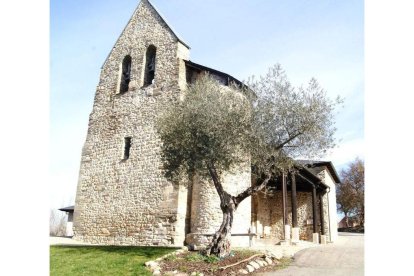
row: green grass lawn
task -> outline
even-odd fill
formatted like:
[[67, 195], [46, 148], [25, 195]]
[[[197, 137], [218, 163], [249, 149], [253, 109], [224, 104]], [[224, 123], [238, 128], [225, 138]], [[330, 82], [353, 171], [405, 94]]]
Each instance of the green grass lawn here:
[[107, 246], [50, 246], [50, 275], [62, 276], [91, 275], [152, 275], [144, 266], [145, 262], [156, 258], [176, 250], [172, 248], [146, 247]]

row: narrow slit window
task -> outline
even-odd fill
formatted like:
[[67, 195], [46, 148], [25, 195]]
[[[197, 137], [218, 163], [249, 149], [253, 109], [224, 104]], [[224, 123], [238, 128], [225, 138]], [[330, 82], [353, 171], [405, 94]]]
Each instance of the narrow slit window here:
[[120, 88], [119, 93], [123, 93], [127, 92], [129, 88], [129, 84], [131, 79], [131, 67], [132, 63], [131, 56], [128, 55], [124, 57], [122, 64], [121, 80], [120, 84]]
[[132, 138], [130, 137], [125, 137], [124, 146], [124, 157], [123, 159], [125, 160], [129, 159], [130, 154], [131, 142]]
[[156, 47], [152, 45], [150, 45], [147, 50], [146, 55], [145, 73], [144, 78], [144, 86], [152, 84], [155, 77], [156, 54]]

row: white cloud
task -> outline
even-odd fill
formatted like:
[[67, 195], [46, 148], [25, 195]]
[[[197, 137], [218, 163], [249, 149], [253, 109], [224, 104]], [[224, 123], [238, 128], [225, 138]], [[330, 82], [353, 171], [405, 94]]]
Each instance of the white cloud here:
[[336, 165], [334, 166], [342, 165], [348, 163], [352, 161], [357, 157], [364, 159], [364, 152], [365, 154], [364, 145], [364, 141], [363, 137], [358, 139], [350, 140], [342, 143], [328, 153], [323, 159], [331, 161]]

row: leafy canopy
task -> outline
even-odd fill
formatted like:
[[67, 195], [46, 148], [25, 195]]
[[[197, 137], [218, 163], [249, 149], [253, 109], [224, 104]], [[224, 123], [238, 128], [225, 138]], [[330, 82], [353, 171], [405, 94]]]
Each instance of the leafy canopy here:
[[257, 80], [253, 77], [247, 81], [247, 87], [224, 86], [207, 74], [203, 75], [193, 84], [188, 87], [184, 99], [166, 109], [157, 122], [157, 127], [163, 142], [163, 159], [167, 177], [174, 178], [183, 173], [192, 173], [207, 174], [206, 164], [213, 164], [219, 173], [230, 170], [243, 162], [250, 160], [254, 173], [259, 177], [276, 173], [280, 170], [291, 166], [293, 158], [299, 157], [306, 158], [318, 157], [334, 146], [334, 108], [341, 100], [330, 100], [314, 78], [306, 87], [293, 88], [280, 65], [275, 65], [262, 77]]
[[189, 86], [182, 100], [166, 109], [159, 119], [157, 124], [163, 145], [163, 159], [167, 177], [172, 178], [179, 176], [183, 172], [189, 174], [196, 172], [200, 174], [207, 174], [206, 167], [207, 162], [212, 162], [219, 171], [231, 170], [232, 165], [242, 162], [248, 157], [249, 145], [249, 135], [251, 127], [248, 102], [242, 94], [235, 89], [223, 86], [207, 74], [203, 74], [195, 83]]
[[321, 157], [329, 149], [335, 146], [334, 139], [334, 134], [336, 130], [334, 126], [334, 111], [336, 106], [341, 103], [341, 99], [332, 100], [327, 97], [326, 93], [319, 85], [315, 79], [311, 79], [306, 87], [295, 87], [288, 81], [285, 71], [277, 64], [269, 69], [266, 75], [256, 79], [252, 76], [247, 83], [248, 87], [256, 94], [250, 97], [252, 109], [252, 128], [253, 142], [250, 149], [253, 164], [258, 175], [267, 174], [270, 167], [270, 162], [275, 163], [277, 168], [285, 169], [291, 167], [293, 158], [304, 158], [309, 159]]

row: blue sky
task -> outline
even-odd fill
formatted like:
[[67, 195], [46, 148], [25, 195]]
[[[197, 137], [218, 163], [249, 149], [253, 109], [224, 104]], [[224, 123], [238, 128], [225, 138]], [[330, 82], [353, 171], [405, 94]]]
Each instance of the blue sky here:
[[[289, 78], [295, 85], [304, 84], [314, 76], [332, 97], [339, 95], [345, 98], [344, 107], [339, 110], [336, 118], [338, 131], [336, 136], [340, 145], [324, 158], [333, 161], [338, 170], [358, 156], [364, 158], [363, 144], [364, 136], [364, 12], [363, 1], [330, 1], [326, 0], [310, 1], [240, 0], [236, 1], [222, 0], [191, 1], [185, 0], [151, 0], [173, 28], [191, 48], [190, 60], [223, 71], [241, 80], [251, 75], [261, 75], [274, 63], [280, 63], [286, 71]], [[50, 5], [50, 193], [51, 208], [74, 203], [82, 147], [86, 137], [89, 113], [92, 109], [94, 95], [99, 79], [100, 68], [139, 2], [139, 0], [107, 1], [51, 0]]]

